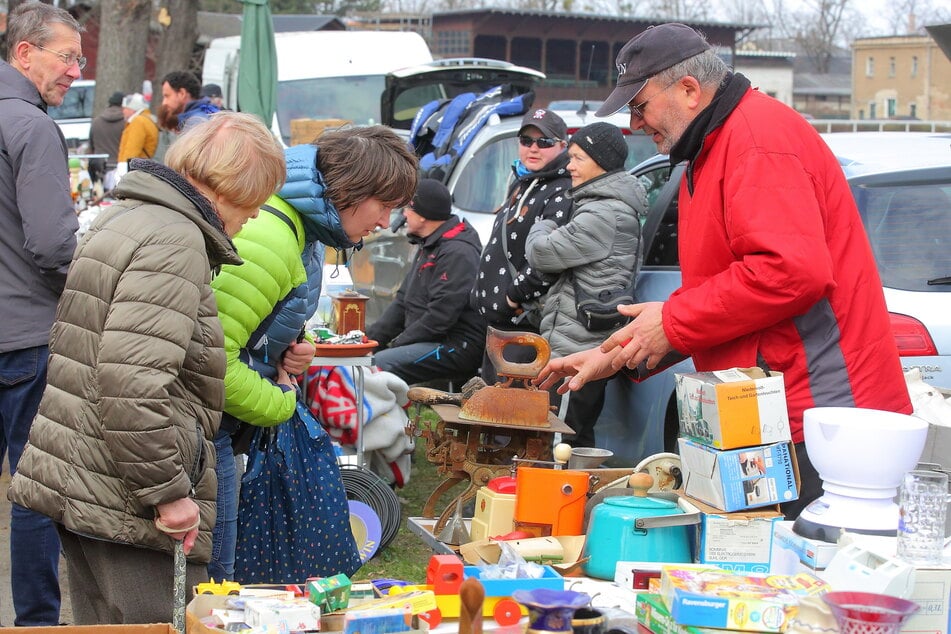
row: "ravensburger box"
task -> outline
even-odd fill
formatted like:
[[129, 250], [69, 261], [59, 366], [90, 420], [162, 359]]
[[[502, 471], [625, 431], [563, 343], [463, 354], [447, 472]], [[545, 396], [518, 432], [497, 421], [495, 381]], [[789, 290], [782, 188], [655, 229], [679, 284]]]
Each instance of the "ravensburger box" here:
[[678, 442], [683, 474], [683, 488], [686, 495], [700, 500], [720, 510], [729, 512], [778, 504], [798, 499], [799, 493], [799, 477], [793, 442], [783, 442], [739, 449], [719, 450], [686, 438], [680, 438]]
[[768, 376], [761, 368], [733, 368], [719, 371], [676, 374], [676, 393], [681, 435], [718, 449], [729, 449], [787, 441], [791, 439], [782, 373], [771, 372]]

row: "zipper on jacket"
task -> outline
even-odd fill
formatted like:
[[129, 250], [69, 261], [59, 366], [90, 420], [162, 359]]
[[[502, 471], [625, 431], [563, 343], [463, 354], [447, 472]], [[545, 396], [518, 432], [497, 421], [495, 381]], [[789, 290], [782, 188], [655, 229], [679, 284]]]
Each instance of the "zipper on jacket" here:
[[197, 443], [196, 448], [196, 453], [191, 472], [189, 474], [189, 478], [191, 485], [191, 495], [195, 496], [195, 488], [200, 479], [203, 464], [204, 450], [204, 436], [200, 424], [196, 422], [195, 426]]

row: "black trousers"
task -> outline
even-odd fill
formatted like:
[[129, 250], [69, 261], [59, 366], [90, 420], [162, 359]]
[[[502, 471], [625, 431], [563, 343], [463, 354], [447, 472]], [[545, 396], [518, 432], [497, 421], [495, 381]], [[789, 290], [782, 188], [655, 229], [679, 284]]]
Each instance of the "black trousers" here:
[[791, 521], [795, 520], [808, 504], [821, 496], [823, 491], [821, 478], [808, 456], [805, 443], [795, 443], [795, 447], [800, 477], [800, 494], [798, 499], [781, 505], [781, 509], [787, 520]]
[[573, 447], [596, 447], [595, 425], [603, 408], [607, 383], [610, 379], [606, 378], [586, 383], [579, 391], [571, 392], [564, 397], [556, 393], [557, 386], [550, 389], [552, 405], [560, 406], [562, 398], [568, 397], [568, 403], [564, 418], [564, 422], [575, 431], [575, 435], [566, 437], [562, 440]]

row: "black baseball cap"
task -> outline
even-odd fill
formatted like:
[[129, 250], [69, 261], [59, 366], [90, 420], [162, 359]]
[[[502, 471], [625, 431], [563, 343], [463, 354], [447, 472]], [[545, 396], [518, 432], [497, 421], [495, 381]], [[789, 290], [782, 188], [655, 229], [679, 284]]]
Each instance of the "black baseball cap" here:
[[222, 91], [220, 86], [213, 83], [203, 85], [200, 91], [200, 97], [218, 98], [222, 98]]
[[600, 117], [606, 116], [617, 112], [631, 101], [640, 91], [650, 77], [710, 48], [705, 39], [694, 29], [682, 23], [668, 23], [650, 27], [630, 40], [621, 50], [616, 59], [616, 66], [619, 74], [616, 87], [595, 114]]
[[519, 132], [521, 135], [526, 127], [533, 126], [539, 129], [542, 133], [548, 137], [563, 140], [567, 139], [567, 126], [564, 120], [557, 114], [550, 110], [542, 108], [530, 109], [523, 117], [521, 126]]

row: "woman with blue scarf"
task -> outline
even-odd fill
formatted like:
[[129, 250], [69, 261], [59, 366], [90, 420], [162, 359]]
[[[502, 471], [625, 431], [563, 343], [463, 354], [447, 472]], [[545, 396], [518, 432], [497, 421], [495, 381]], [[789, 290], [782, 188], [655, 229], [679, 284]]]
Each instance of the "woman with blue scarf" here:
[[[572, 203], [567, 193], [571, 186], [571, 177], [567, 170], [567, 125], [555, 112], [540, 108], [530, 110], [525, 114], [517, 137], [519, 157], [513, 167], [514, 181], [504, 202], [497, 211], [491, 236], [483, 252], [473, 292], [473, 301], [490, 326], [500, 330], [513, 330], [537, 332], [541, 314], [541, 304], [551, 284], [557, 277], [547, 277], [532, 269], [526, 258], [526, 239], [531, 228], [538, 220], [549, 219], [561, 226], [569, 220]], [[515, 350], [513, 346], [506, 350], [506, 358], [515, 362], [529, 362], [534, 359], [534, 349]], [[486, 355], [483, 360], [482, 377], [488, 385], [497, 381], [496, 371]]]
[[[244, 265], [224, 267], [212, 283], [224, 331], [227, 362], [224, 417], [217, 438], [218, 514], [208, 575], [216, 580], [234, 579], [238, 508], [236, 469], [232, 449], [233, 434], [241, 427], [252, 429], [277, 426], [294, 416], [297, 404], [295, 375], [304, 373], [314, 355], [314, 343], [299, 337], [307, 320], [315, 313], [320, 292], [325, 244], [339, 250], [362, 248], [362, 239], [378, 228], [388, 227], [391, 209], [403, 206], [413, 195], [417, 182], [417, 162], [402, 140], [388, 128], [379, 126], [345, 128], [323, 134], [315, 144], [297, 145], [286, 150], [287, 181], [283, 188], [263, 205], [258, 217], [249, 222], [233, 240]], [[361, 563], [350, 535], [343, 535], [337, 553], [325, 553], [327, 561], [337, 560], [354, 569], [338, 571], [352, 574]], [[235, 453], [246, 451], [247, 445], [236, 447]], [[246, 442], [252, 434], [242, 434]]]

